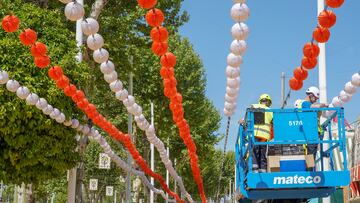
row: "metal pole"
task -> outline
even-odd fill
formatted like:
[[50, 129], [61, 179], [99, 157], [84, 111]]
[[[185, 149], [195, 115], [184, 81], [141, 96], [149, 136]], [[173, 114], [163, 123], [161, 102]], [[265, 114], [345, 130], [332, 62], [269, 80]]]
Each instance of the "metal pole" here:
[[[129, 173], [127, 173], [126, 180], [126, 203], [130, 203], [131, 201], [131, 174]], [[132, 136], [132, 114], [130, 113], [128, 113], [128, 133], [131, 138]], [[130, 95], [133, 95], [133, 77], [132, 72], [130, 72], [129, 77], [129, 86], [128, 90]], [[127, 163], [130, 167], [131, 166], [132, 160], [132, 158], [129, 152], [127, 150]], [[132, 61], [131, 59], [130, 64], [132, 67]]]
[[281, 102], [280, 106], [282, 107], [284, 105], [285, 97], [285, 74], [283, 71], [281, 74]]
[[[82, 18], [78, 20], [77, 19], [76, 26], [76, 40], [78, 48], [78, 50], [79, 50], [77, 55], [76, 58], [78, 62], [81, 62], [83, 58], [82, 55], [80, 47], [83, 45], [83, 35], [81, 27], [81, 23], [83, 20], [83, 18]], [[84, 5], [84, 0], [77, 0], [77, 4], [78, 3], [82, 5]]]
[[3, 188], [4, 185], [2, 180], [1, 179], [0, 188], [0, 198], [3, 202], [2, 198]]
[[[166, 184], [169, 185], [169, 172], [170, 171], [166, 170]], [[167, 155], [169, 158], [169, 147], [167, 147]], [[168, 193], [166, 193], [166, 199], [167, 197], [166, 202], [167, 203], [168, 203]]]
[[[150, 146], [151, 154], [151, 170], [154, 171], [154, 146], [151, 142]], [[154, 106], [152, 102], [151, 103], [151, 125], [154, 125]], [[151, 189], [150, 192], [150, 203], [154, 203], [154, 193]], [[150, 180], [152, 185], [154, 185], [154, 179], [152, 176]]]
[[229, 189], [229, 202], [231, 202], [232, 198], [232, 191], [231, 193], [232, 189], [232, 182], [230, 178]]
[[[174, 192], [177, 193], [177, 182], [175, 178], [174, 181]], [[175, 157], [174, 162], [174, 167], [176, 170], [176, 167], [177, 161]]]
[[[75, 203], [76, 187], [76, 178], [77, 168], [75, 167], [69, 170], [68, 171], [68, 183], [67, 194], [68, 192], [67, 199], [67, 203]], [[82, 45], [83, 39], [83, 35], [81, 27], [81, 23], [83, 20], [82, 18], [78, 20], [76, 24], [76, 38], [77, 46], [79, 50], [78, 55], [75, 57], [78, 62], [80, 63], [82, 60], [82, 54], [80, 48]], [[84, 4], [83, 0], [77, 0], [78, 3], [82, 5], [84, 5]]]
[[114, 190], [114, 203], [118, 202], [117, 201], [117, 199], [116, 192], [118, 191]]
[[[327, 99], [326, 74], [326, 50], [325, 43], [318, 43], [319, 49], [320, 47], [319, 64], [319, 81], [320, 99], [320, 103], [327, 103]], [[318, 0], [317, 4], [318, 8], [317, 16], [318, 15], [324, 10], [325, 5], [324, 0]], [[327, 171], [329, 170], [329, 159], [327, 158], [323, 158], [324, 164], [324, 170]], [[325, 197], [327, 198], [323, 198], [323, 203], [330, 203], [330, 197]], [[324, 136], [324, 140], [328, 140], [329, 139], [329, 135], [325, 132]], [[324, 144], [324, 151], [328, 149], [329, 145], [328, 144]], [[326, 118], [321, 117], [320, 119], [320, 123], [324, 122]]]
[[68, 183], [67, 194], [68, 192], [67, 199], [67, 203], [75, 203], [75, 199], [76, 183], [76, 175], [77, 171], [76, 167], [73, 168], [69, 170], [68, 171]]

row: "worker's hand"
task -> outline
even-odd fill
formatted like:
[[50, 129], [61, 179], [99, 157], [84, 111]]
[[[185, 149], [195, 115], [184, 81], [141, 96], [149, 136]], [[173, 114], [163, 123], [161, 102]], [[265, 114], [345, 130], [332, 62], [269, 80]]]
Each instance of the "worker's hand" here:
[[242, 119], [239, 120], [239, 124], [244, 125], [245, 121], [243, 117]]

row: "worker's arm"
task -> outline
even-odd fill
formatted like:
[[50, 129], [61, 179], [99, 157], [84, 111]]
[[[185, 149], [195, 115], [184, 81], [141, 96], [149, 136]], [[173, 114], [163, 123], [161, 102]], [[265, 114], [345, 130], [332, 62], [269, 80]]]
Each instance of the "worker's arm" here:
[[328, 105], [323, 103], [313, 103], [315, 104], [311, 104], [311, 108], [321, 108], [328, 107]]

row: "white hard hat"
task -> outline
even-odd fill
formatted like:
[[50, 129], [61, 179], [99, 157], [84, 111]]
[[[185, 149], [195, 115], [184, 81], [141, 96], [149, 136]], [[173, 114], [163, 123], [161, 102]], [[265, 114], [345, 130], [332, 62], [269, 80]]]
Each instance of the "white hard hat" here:
[[318, 88], [313, 86], [311, 87], [309, 87], [306, 91], [307, 94], [311, 94], [310, 93], [312, 94], [317, 98], [321, 97], [320, 96], [320, 92]]

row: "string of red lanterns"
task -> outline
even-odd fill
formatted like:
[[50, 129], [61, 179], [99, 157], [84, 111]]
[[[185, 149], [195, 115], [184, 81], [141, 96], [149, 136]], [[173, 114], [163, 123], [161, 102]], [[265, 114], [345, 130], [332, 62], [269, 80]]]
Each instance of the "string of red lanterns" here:
[[191, 136], [190, 132], [190, 128], [184, 116], [184, 111], [182, 103], [182, 96], [176, 89], [177, 81], [174, 75], [174, 68], [176, 64], [176, 56], [172, 53], [168, 51], [168, 42], [167, 44], [168, 34], [166, 28], [161, 26], [163, 23], [165, 18], [163, 12], [159, 9], [153, 7], [157, 4], [157, 0], [137, 0], [139, 6], [145, 9], [149, 9], [145, 16], [146, 21], [149, 26], [153, 27], [150, 34], [153, 41], [151, 49], [154, 54], [160, 57], [160, 62], [162, 66], [160, 70], [160, 74], [163, 79], [164, 91], [165, 96], [170, 99], [170, 103], [169, 107], [173, 116], [173, 120], [178, 128], [180, 136], [183, 140], [187, 148], [190, 159], [190, 163], [194, 179], [198, 186], [199, 193], [203, 203], [206, 203], [206, 196], [204, 191], [203, 182], [200, 172], [200, 169], [198, 163], [198, 158], [194, 141]]
[[[291, 89], [296, 91], [301, 89], [303, 85], [303, 81], [307, 79], [308, 75], [308, 70], [314, 69], [318, 62], [317, 57], [319, 56], [320, 50], [317, 44], [314, 43], [314, 41], [321, 43], [325, 43], [329, 40], [330, 36], [330, 28], [335, 25], [336, 21], [336, 16], [334, 12], [325, 8], [318, 16], [318, 26], [314, 30], [312, 34], [312, 38], [311, 42], [306, 43], [302, 50], [304, 55], [301, 61], [301, 65], [295, 69], [293, 73], [293, 77], [289, 81], [289, 85]], [[339, 8], [344, 2], [344, 0], [326, 0], [326, 5], [332, 8]]]
[[[82, 90], [78, 90], [75, 85], [71, 84], [68, 77], [63, 72], [61, 66], [53, 66], [48, 71], [49, 77], [55, 81], [58, 88], [64, 91], [65, 95], [71, 98], [76, 105], [80, 109], [98, 126], [110, 135], [110, 136], [119, 141], [125, 146], [132, 156], [132, 157], [146, 174], [159, 181], [162, 188], [171, 196], [175, 198], [177, 202], [185, 203], [178, 194], [170, 190], [163, 177], [159, 174], [152, 171], [149, 167], [132, 142], [131, 137], [127, 134], [125, 134], [119, 130], [109, 121], [96, 110], [97, 109], [95, 105], [89, 102]], [[48, 67], [50, 64], [50, 58], [46, 55], [47, 51], [46, 45], [40, 42], [37, 42], [37, 36], [36, 32], [30, 29], [25, 29], [20, 35], [20, 40], [23, 45], [27, 46], [31, 46], [30, 52], [35, 57], [35, 65], [41, 69]], [[2, 21], [2, 27], [7, 32], [16, 32], [19, 28], [20, 20], [15, 15], [7, 15]]]

